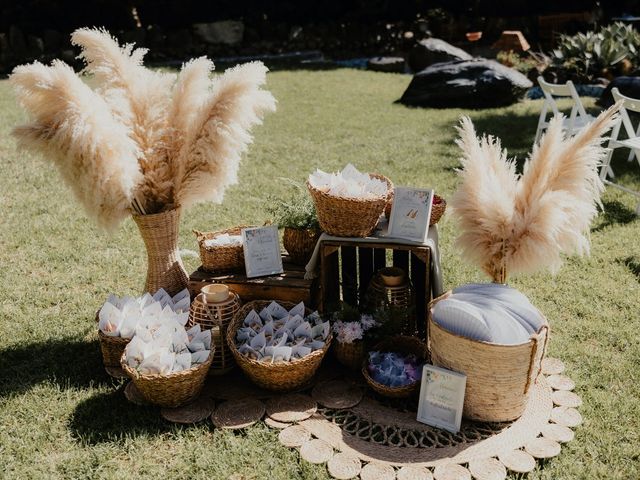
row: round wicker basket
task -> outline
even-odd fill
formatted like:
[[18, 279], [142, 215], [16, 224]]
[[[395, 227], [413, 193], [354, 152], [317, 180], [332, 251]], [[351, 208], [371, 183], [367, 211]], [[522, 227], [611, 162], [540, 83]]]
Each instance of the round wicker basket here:
[[118, 336], [111, 336], [105, 335], [102, 331], [98, 330], [99, 341], [103, 359], [103, 363], [105, 367], [120, 367], [120, 359], [122, 356], [125, 348], [131, 339]]
[[370, 174], [371, 177], [385, 181], [388, 186], [387, 194], [371, 199], [364, 199], [334, 196], [314, 187], [307, 181], [307, 186], [314, 201], [319, 222], [322, 230], [331, 235], [345, 237], [366, 237], [373, 232], [386, 205], [390, 194], [393, 190], [393, 183], [386, 177], [379, 174]]
[[309, 262], [314, 250], [318, 239], [320, 235], [319, 231], [311, 229], [296, 229], [287, 227], [284, 229], [283, 244], [291, 259], [295, 263], [301, 265], [305, 265]]
[[241, 304], [239, 296], [235, 292], [230, 292], [229, 299], [223, 302], [215, 303], [207, 303], [202, 293], [197, 295], [191, 305], [188, 323], [189, 328], [197, 323], [204, 329], [210, 329], [212, 332], [212, 343], [215, 347], [215, 350], [209, 371], [209, 375], [222, 375], [229, 372], [235, 366], [235, 362], [226, 342], [226, 335], [228, 326], [231, 322], [234, 316], [240, 308]]
[[333, 349], [336, 359], [343, 365], [355, 371], [361, 368], [366, 355], [364, 340], [358, 340], [351, 343], [346, 343], [334, 342]]
[[497, 422], [509, 421], [519, 418], [525, 409], [529, 391], [541, 370], [541, 363], [545, 353], [549, 329], [547, 322], [528, 342], [518, 345], [507, 345], [495, 344], [468, 339], [448, 331], [433, 321], [432, 314], [433, 306], [439, 301], [449, 296], [449, 292], [430, 302], [428, 312], [428, 328], [429, 348], [432, 364], [463, 373], [467, 376], [463, 415], [467, 418], [480, 421]]
[[194, 366], [187, 370], [165, 375], [158, 374], [144, 375], [127, 365], [126, 358], [126, 352], [122, 354], [120, 365], [125, 372], [131, 379], [139, 391], [149, 403], [164, 407], [177, 407], [189, 402], [198, 396], [204, 384], [214, 353], [214, 345], [206, 362]]
[[[237, 363], [246, 375], [257, 385], [263, 388], [275, 391], [291, 391], [307, 384], [316, 372], [331, 344], [332, 337], [331, 332], [327, 339], [324, 347], [311, 353], [303, 358], [275, 364], [271, 364], [251, 359], [241, 354], [236, 347], [236, 333], [249, 312], [253, 310], [259, 311], [271, 303], [271, 301], [253, 301], [246, 304], [237, 312], [227, 330], [227, 343]], [[295, 305], [289, 302], [279, 302], [282, 307], [289, 309]], [[306, 313], [312, 313], [308, 308]]]
[[197, 237], [202, 265], [202, 269], [209, 272], [214, 272], [240, 270], [244, 267], [244, 257], [242, 245], [218, 246], [206, 246], [204, 242], [208, 240], [223, 234], [236, 235], [240, 235], [243, 228], [250, 228], [247, 226], [239, 226], [228, 229], [212, 232], [202, 232], [195, 230], [192, 231]]
[[[436, 225], [445, 213], [447, 204], [444, 198], [434, 193], [434, 197], [432, 205], [430, 220], [430, 226]], [[385, 214], [387, 218], [390, 218], [394, 195], [392, 190], [389, 199], [385, 207]]]
[[[394, 336], [386, 339], [376, 345], [372, 351], [391, 352], [396, 352], [404, 355], [413, 354], [420, 361], [426, 362], [428, 359], [427, 345], [416, 337], [406, 336]], [[380, 384], [373, 380], [368, 371], [368, 357], [362, 362], [362, 374], [370, 387], [380, 395], [391, 398], [405, 398], [410, 396], [417, 391], [420, 381], [400, 387], [392, 387]]]

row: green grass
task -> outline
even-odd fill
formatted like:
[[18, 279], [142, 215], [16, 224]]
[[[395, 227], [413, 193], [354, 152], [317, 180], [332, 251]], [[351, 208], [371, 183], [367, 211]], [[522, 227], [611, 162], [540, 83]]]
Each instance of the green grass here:
[[[120, 383], [109, 379], [102, 369], [93, 315], [108, 293], [138, 293], [143, 284], [146, 266], [143, 244], [131, 219], [112, 237], [104, 235], [89, 222], [51, 166], [25, 153], [17, 153], [8, 131], [22, 118], [5, 80], [0, 86], [0, 158], [2, 163], [0, 191], [0, 475], [9, 478], [226, 478], [235, 473], [246, 478], [327, 478], [325, 466], [311, 466], [277, 443], [276, 434], [261, 424], [240, 433], [218, 431], [208, 424], [185, 428], [163, 422], [156, 410], [129, 405], [124, 399]], [[470, 114], [480, 131], [499, 135], [512, 155], [524, 156], [531, 145], [541, 102], [525, 102], [508, 108], [480, 111], [408, 109], [394, 103], [410, 80], [409, 76], [342, 70], [327, 72], [282, 72], [269, 75], [269, 85], [279, 101], [278, 112], [267, 118], [242, 166], [239, 185], [230, 190], [223, 205], [200, 205], [186, 212], [181, 225], [181, 248], [196, 249], [192, 228], [204, 230], [266, 220], [265, 197], [287, 193], [277, 178], [284, 176], [301, 180], [315, 167], [334, 170], [351, 161], [363, 170], [378, 171], [391, 177], [397, 185], [431, 186], [449, 197], [456, 185], [454, 168], [458, 165], [454, 126], [460, 114]], [[541, 274], [512, 280], [547, 315], [553, 330], [550, 353], [564, 360], [583, 400], [584, 424], [576, 430], [576, 439], [563, 448], [560, 456], [540, 466], [529, 478], [552, 479], [608, 478], [627, 479], [640, 477], [640, 255], [640, 221], [632, 214], [636, 204], [631, 196], [610, 188], [604, 195], [605, 212], [593, 223], [591, 258], [569, 259], [556, 277]], [[442, 258], [446, 287], [483, 279], [478, 270], [462, 261], [453, 244], [457, 229], [447, 216], [441, 224]], [[640, 179], [621, 157], [613, 167], [628, 182], [640, 187]], [[186, 259], [188, 270], [196, 269], [196, 259]]]

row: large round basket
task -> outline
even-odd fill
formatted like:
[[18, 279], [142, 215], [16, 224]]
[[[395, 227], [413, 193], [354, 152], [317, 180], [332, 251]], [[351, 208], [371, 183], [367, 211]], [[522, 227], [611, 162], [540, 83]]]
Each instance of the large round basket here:
[[196, 296], [191, 305], [188, 323], [189, 327], [198, 324], [204, 329], [210, 329], [212, 333], [212, 343], [215, 347], [215, 350], [209, 371], [209, 375], [222, 375], [232, 370], [235, 365], [234, 359], [227, 345], [226, 338], [227, 329], [234, 316], [240, 308], [241, 303], [238, 295], [230, 291], [230, 296], [226, 301], [217, 303], [207, 303], [202, 293]]
[[[328, 337], [323, 348], [315, 351], [300, 359], [274, 364], [263, 362], [246, 357], [239, 352], [236, 346], [236, 333], [251, 310], [260, 311], [272, 301], [253, 301], [244, 305], [235, 316], [227, 331], [227, 343], [236, 361], [247, 377], [260, 387], [275, 391], [289, 391], [297, 389], [307, 384], [315, 374], [331, 344], [332, 334]], [[288, 302], [279, 302], [280, 305], [287, 309], [291, 309], [295, 304]], [[307, 315], [312, 312], [307, 308]]]
[[[434, 193], [434, 195], [431, 212], [430, 221], [430, 226], [437, 224], [444, 214], [446, 210], [447, 203], [444, 198]], [[390, 218], [394, 195], [392, 190], [389, 199], [385, 207], [385, 214], [387, 218]]]
[[[407, 336], [394, 336], [386, 339], [376, 345], [372, 351], [389, 352], [399, 353], [405, 355], [411, 354], [415, 355], [419, 362], [426, 362], [428, 359], [427, 345], [415, 337]], [[362, 374], [370, 387], [380, 395], [391, 398], [405, 398], [410, 396], [417, 391], [420, 381], [400, 387], [391, 387], [378, 383], [370, 376], [367, 368], [368, 364], [368, 357], [362, 362]]]
[[164, 407], [177, 407], [189, 402], [198, 396], [202, 388], [214, 354], [214, 345], [206, 362], [194, 366], [187, 370], [165, 375], [158, 374], [144, 375], [126, 364], [126, 352], [122, 356], [120, 366], [131, 379], [139, 391], [149, 403]]
[[432, 314], [433, 306], [439, 301], [449, 296], [450, 291], [429, 303], [428, 320], [428, 333], [430, 354], [433, 365], [440, 366], [458, 372], [463, 373], [467, 376], [463, 415], [469, 419], [490, 422], [510, 421], [519, 418], [525, 410], [530, 388], [534, 383], [541, 369], [541, 362], [544, 357], [549, 329], [547, 322], [528, 342], [518, 345], [504, 345], [472, 340], [450, 332], [433, 321]]
[[393, 184], [387, 177], [377, 174], [370, 174], [371, 178], [375, 178], [385, 181], [388, 186], [387, 194], [374, 198], [364, 199], [334, 196], [314, 187], [307, 180], [307, 186], [314, 201], [319, 222], [322, 230], [331, 235], [343, 237], [366, 237], [373, 232], [386, 205], [390, 194], [393, 190]]
[[293, 262], [299, 265], [305, 265], [309, 262], [314, 250], [318, 239], [320, 235], [319, 231], [312, 229], [296, 229], [288, 227], [284, 229], [283, 244], [290, 257]]
[[120, 360], [123, 354], [125, 348], [131, 339], [118, 336], [111, 336], [105, 335], [102, 331], [98, 330], [98, 334], [103, 360], [104, 367], [120, 367]]
[[202, 265], [202, 269], [209, 272], [215, 272], [241, 270], [244, 266], [244, 257], [242, 244], [225, 246], [206, 246], [205, 241], [216, 237], [223, 234], [236, 235], [240, 235], [243, 228], [250, 228], [246, 226], [239, 226], [234, 228], [213, 232], [201, 232], [193, 229], [198, 241], [200, 254]]

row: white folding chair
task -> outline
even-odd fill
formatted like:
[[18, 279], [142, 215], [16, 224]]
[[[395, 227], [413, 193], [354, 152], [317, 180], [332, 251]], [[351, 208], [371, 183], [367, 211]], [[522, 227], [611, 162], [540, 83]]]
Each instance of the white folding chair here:
[[[622, 102], [620, 108], [618, 121], [612, 131], [607, 147], [608, 153], [601, 167], [600, 174], [601, 180], [606, 184], [620, 189], [640, 198], [640, 192], [632, 190], [619, 184], [614, 183], [606, 178], [611, 170], [610, 163], [614, 150], [618, 148], [626, 148], [630, 149], [630, 154], [627, 161], [633, 161], [634, 155], [640, 167], [640, 122], [637, 129], [634, 129], [628, 113], [630, 111], [640, 113], [640, 99], [635, 99], [622, 95], [617, 88], [613, 88], [612, 91], [614, 102]], [[623, 126], [627, 139], [619, 139], [620, 131]], [[640, 201], [636, 208], [636, 214], [640, 215]]]
[[569, 80], [565, 85], [553, 84], [545, 81], [542, 76], [538, 76], [538, 81], [539, 85], [543, 92], [545, 99], [539, 119], [537, 130], [534, 143], [538, 142], [542, 134], [549, 124], [547, 117], [550, 108], [553, 116], [561, 114], [556, 101], [556, 97], [572, 98], [572, 108], [568, 117], [564, 119], [563, 128], [568, 136], [573, 136], [589, 123], [594, 120], [594, 117], [588, 114], [585, 110], [573, 83]]

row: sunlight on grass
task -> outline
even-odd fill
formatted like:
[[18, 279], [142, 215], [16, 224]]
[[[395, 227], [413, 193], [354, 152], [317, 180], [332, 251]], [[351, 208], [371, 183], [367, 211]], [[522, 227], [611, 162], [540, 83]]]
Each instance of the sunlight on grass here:
[[[120, 391], [122, 384], [107, 377], [102, 368], [93, 315], [109, 292], [131, 294], [139, 292], [144, 283], [146, 260], [143, 243], [131, 219], [111, 238], [95, 228], [83, 214], [53, 168], [30, 155], [16, 152], [9, 131], [21, 118], [6, 81], [0, 81], [0, 157], [2, 161], [0, 255], [1, 318], [0, 327], [0, 469], [8, 478], [76, 477], [125, 478], [138, 477], [193, 478], [227, 478], [234, 472], [248, 479], [328, 478], [325, 467], [309, 465], [277, 442], [276, 433], [261, 424], [238, 434], [215, 430], [210, 424], [182, 428], [163, 421], [155, 410], [128, 405]], [[269, 75], [269, 85], [279, 102], [277, 109], [256, 132], [255, 141], [243, 163], [239, 184], [230, 190], [223, 205], [200, 205], [184, 213], [181, 227], [180, 248], [198, 249], [192, 229], [209, 230], [241, 224], [263, 223], [267, 218], [266, 196], [287, 193], [280, 176], [302, 180], [316, 167], [334, 171], [352, 161], [360, 170], [384, 173], [397, 185], [430, 186], [448, 198], [456, 185], [454, 169], [458, 166], [454, 125], [461, 114], [470, 114], [479, 131], [499, 135], [510, 154], [524, 159], [531, 145], [541, 102], [526, 102], [507, 108], [478, 111], [409, 109], [395, 103], [410, 80], [409, 76], [345, 70], [325, 72], [279, 72]], [[638, 252], [640, 221], [633, 215], [634, 197], [609, 188], [603, 198], [605, 210], [592, 227], [592, 257], [569, 260], [556, 277], [544, 274], [513, 279], [513, 285], [522, 290], [548, 317], [553, 330], [549, 353], [564, 360], [584, 402], [581, 412], [585, 421], [560, 456], [541, 465], [529, 479], [632, 478], [640, 477], [640, 256]], [[452, 219], [446, 216], [440, 225], [445, 283], [448, 288], [465, 282], [482, 280], [481, 273], [461, 260], [453, 244], [456, 232]], [[640, 189], [640, 172], [630, 170], [623, 154], [612, 165], [623, 181]], [[189, 272], [197, 267], [197, 259], [186, 259]]]

